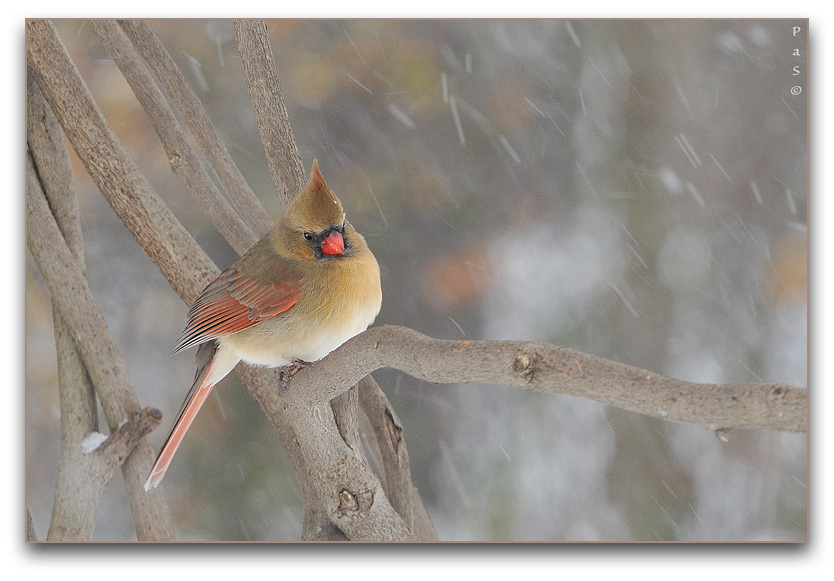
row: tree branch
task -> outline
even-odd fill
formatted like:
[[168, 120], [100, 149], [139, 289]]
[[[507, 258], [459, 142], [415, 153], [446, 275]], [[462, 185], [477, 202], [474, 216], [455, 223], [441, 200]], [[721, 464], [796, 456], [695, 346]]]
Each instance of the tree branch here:
[[173, 171], [182, 179], [224, 237], [238, 253], [243, 254], [259, 239], [240, 218], [214, 184], [187, 140], [166, 100], [128, 38], [114, 20], [90, 20], [91, 26], [131, 87], [137, 99], [143, 107], [160, 138]]
[[[88, 434], [98, 430], [98, 412], [95, 391], [80, 353], [57, 305], [53, 304], [53, 332], [55, 340], [58, 371], [58, 386], [61, 426], [61, 454], [55, 486], [55, 500], [47, 540], [90, 540], [96, 519], [98, 503], [84, 506], [93, 510], [78, 510], [79, 504], [74, 501], [74, 491], [87, 488], [88, 476], [77, 470], [80, 444]], [[29, 76], [27, 85], [27, 142], [34, 171], [30, 172], [30, 179], [37, 179], [45, 195], [55, 221], [83, 277], [85, 272], [81, 229], [77, 197], [74, 190], [68, 150], [64, 134], [33, 78]]]
[[[375, 369], [390, 366], [432, 383], [496, 383], [529, 390], [578, 396], [670, 421], [686, 422], [714, 429], [749, 428], [808, 431], [808, 390], [786, 385], [717, 385], [693, 384], [560, 347], [533, 342], [436, 340], [402, 327], [385, 326], [370, 329], [295, 376], [287, 393], [277, 390], [277, 371], [238, 366], [238, 371], [278, 433], [297, 469], [304, 503], [304, 539], [432, 540], [434, 531], [410, 479], [407, 452], [398, 419], [375, 382], [366, 375]], [[107, 126], [50, 24], [38, 21], [27, 22], [27, 60], [85, 167], [124, 223], [185, 302], [191, 303], [205, 285], [219, 272], [151, 189]], [[27, 239], [56, 302], [66, 313], [69, 328], [99, 390], [116, 389], [126, 378], [114, 347], [94, 333], [100, 321], [82, 273], [57, 228], [41, 192], [27, 187]], [[263, 22], [236, 21], [234, 26], [249, 89], [270, 166], [284, 208], [303, 183], [303, 172], [282, 99]], [[205, 149], [239, 213], [255, 233], [263, 234], [265, 212], [247, 186], [227, 185], [233, 165], [204, 112], [165, 50], [143, 22], [121, 21], [122, 27], [148, 62]], [[182, 137], [180, 129], [169, 135], [171, 112], [161, 107], [160, 96], [112, 24], [95, 25], [138, 92], [150, 90], [149, 115], [168, 117], [160, 137], [179, 155]], [[371, 424], [385, 482], [384, 488], [369, 467], [356, 435], [356, 399], [348, 393], [358, 383], [361, 404]], [[109, 419], [139, 413], [135, 396], [116, 406], [108, 399], [105, 409]], [[115, 353], [115, 362], [91, 362], [92, 352]], [[228, 207], [210, 214], [215, 223], [229, 215]], [[201, 183], [195, 174], [183, 174], [193, 189]], [[34, 165], [29, 161], [27, 184], [34, 180]], [[84, 319], [89, 308], [93, 323]], [[243, 238], [232, 245], [243, 247]]]
[[233, 161], [212, 123], [203, 105], [191, 89], [178, 67], [154, 33], [144, 21], [136, 20], [118, 20], [120, 25], [153, 71], [208, 159], [239, 215], [259, 238], [266, 234], [272, 226], [272, 222], [260, 201], [251, 189]]
[[372, 376], [367, 375], [359, 383], [359, 395], [363, 410], [371, 426], [373, 436], [381, 458], [381, 467], [384, 474], [385, 492], [393, 507], [420, 540], [427, 541], [437, 541], [437, 536], [417, 490], [412, 484], [407, 446], [400, 420], [384, 393]]
[[400, 541], [415, 540], [411, 530], [389, 503], [380, 483], [368, 465], [364, 455], [350, 449], [340, 434], [328, 401], [324, 401], [312, 406], [304, 404], [298, 405], [290, 398], [283, 398], [295, 428], [297, 443], [305, 457], [307, 466], [314, 472], [312, 483], [330, 521], [351, 540], [374, 541]]
[[532, 391], [564, 394], [589, 399], [664, 420], [694, 424], [714, 430], [740, 428], [780, 430], [806, 432], [808, 428], [808, 389], [782, 384], [700, 384], [666, 377], [656, 373], [562, 347], [540, 343], [509, 341], [461, 341], [433, 339], [408, 328], [393, 326], [373, 327], [350, 340], [322, 360], [298, 372], [286, 397], [299, 406], [316, 405], [342, 393], [368, 374], [379, 368], [391, 367], [432, 383], [487, 383], [505, 385]]
[[219, 272], [212, 262], [160, 200], [117, 139], [98, 108], [50, 22], [39, 20], [27, 21], [27, 62], [39, 85], [79, 158], [100, 191], [149, 257], [166, 277], [179, 295], [189, 304], [195, 300], [200, 292]]
[[[54, 303], [60, 312], [82, 356], [86, 368], [95, 386], [111, 431], [116, 430], [121, 423], [139, 411], [138, 400], [130, 385], [124, 362], [88, 287], [85, 279], [65, 242], [51, 213], [35, 172], [31, 157], [27, 156], [27, 188], [26, 195], [27, 223], [27, 245], [45, 280]], [[161, 493], [145, 494], [142, 485], [154, 458], [149, 442], [142, 440], [124, 465], [124, 474], [139, 539], [146, 540], [173, 540], [173, 526], [165, 499]]]
[[[322, 431], [318, 436], [311, 434], [302, 448], [306, 462], [295, 465], [303, 489], [311, 489], [314, 493], [308, 499], [318, 498], [315, 506], [305, 506], [304, 539], [341, 540], [344, 535], [353, 540], [375, 539], [381, 527], [396, 536], [388, 539], [412, 538], [410, 506], [403, 505], [400, 513], [390, 505], [366, 459], [359, 437], [358, 422], [359, 416], [357, 391], [350, 390], [331, 400], [330, 409], [320, 408], [336, 426], [342, 444], [337, 448], [313, 450], [307, 448], [319, 448], [331, 435], [321, 421], [311, 427]], [[285, 209], [304, 184], [304, 172], [284, 105], [264, 22], [260, 21], [235, 21], [235, 33], [252, 103], [269, 167], [279, 192], [279, 199]], [[340, 495], [343, 490], [370, 490], [373, 482], [372, 498], [377, 497], [372, 510], [343, 511], [340, 506], [345, 497]], [[327, 457], [340, 452], [345, 454], [333, 463], [344, 468], [343, 481], [347, 483], [342, 491], [331, 488], [334, 473], [323, 470], [321, 463], [310, 464], [310, 458], [320, 454]], [[307, 433], [306, 415], [288, 412], [287, 416], [296, 434]], [[423, 539], [437, 538], [429, 520], [421, 519], [421, 532], [430, 531]], [[410, 471], [406, 463], [398, 475], [408, 480], [407, 489], [411, 503]], [[328, 522], [335, 524], [340, 530], [322, 524], [322, 506]], [[263, 408], [266, 397], [253, 393]], [[402, 523], [402, 515], [407, 515], [408, 524]], [[419, 514], [426, 514], [423, 506]], [[344, 520], [343, 515], [352, 515]]]
[[[350, 448], [340, 434], [328, 399], [322, 399], [314, 406], [293, 404], [288, 390], [280, 390], [277, 369], [255, 368], [241, 364], [236, 367], [249, 390], [279, 434], [293, 460], [298, 475], [303, 498], [305, 515], [302, 540], [408, 540], [414, 537], [385, 497], [382, 487], [367, 462], [361, 449]], [[394, 536], [384, 538], [380, 536], [383, 531]]]
[[261, 20], [234, 20], [234, 29], [243, 67], [247, 80], [247, 86], [263, 144], [268, 165], [282, 205], [285, 209], [305, 184], [305, 179], [302, 163], [296, 147], [288, 117], [281, 95], [280, 85], [267, 35], [265, 23]]
[[[158, 410], [148, 408], [137, 413], [116, 430], [98, 447], [92, 451], [85, 450], [81, 441], [62, 448], [62, 469], [66, 486], [56, 486], [56, 500], [47, 541], [89, 541], [92, 535], [99, 506], [105, 489], [118, 469], [123, 466], [126, 459], [143, 438], [159, 425], [163, 414]], [[172, 536], [165, 536], [147, 538], [143, 540], [172, 540]], [[63, 462], [65, 456], [69, 461]]]
[[276, 387], [280, 385], [279, 370], [250, 366], [242, 363], [235, 367], [243, 382], [275, 430], [292, 461], [298, 479], [302, 500], [304, 514], [302, 536], [306, 540], [314, 539], [321, 540], [346, 540], [343, 534], [332, 526], [323, 509], [312, 481], [314, 477], [312, 471], [308, 469], [292, 423], [288, 417], [288, 411], [280, 398]]

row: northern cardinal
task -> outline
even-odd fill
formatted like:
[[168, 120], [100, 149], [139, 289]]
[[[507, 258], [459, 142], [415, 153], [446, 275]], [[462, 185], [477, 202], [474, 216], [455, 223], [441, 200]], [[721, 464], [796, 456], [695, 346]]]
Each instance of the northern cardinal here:
[[195, 381], [145, 484], [146, 491], [159, 484], [186, 432], [214, 386], [241, 361], [252, 364], [285, 368], [282, 373], [291, 374], [306, 362], [315, 362], [370, 325], [380, 311], [382, 297], [379, 266], [363, 237], [346, 221], [341, 202], [327, 186], [314, 159], [309, 180], [277, 224], [237, 261], [206, 287], [188, 312], [186, 326], [174, 349], [174, 353], [199, 344]]

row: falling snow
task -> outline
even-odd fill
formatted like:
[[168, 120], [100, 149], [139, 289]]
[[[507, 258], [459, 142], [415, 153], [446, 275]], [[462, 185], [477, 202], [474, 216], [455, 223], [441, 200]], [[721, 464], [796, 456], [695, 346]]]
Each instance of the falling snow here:
[[[432, 336], [454, 340], [513, 339], [547, 342], [697, 382], [808, 382], [807, 76], [791, 77], [791, 67], [807, 63], [808, 35], [790, 35], [805, 20], [680, 20], [428, 20], [274, 20], [267, 25], [289, 117], [305, 169], [314, 158], [380, 262], [384, 292], [383, 309], [375, 324], [402, 324]], [[734, 430], [726, 443], [709, 430], [651, 419], [584, 399], [484, 385], [432, 386], [391, 370], [373, 372], [402, 421], [414, 480], [442, 539], [501, 541], [698, 541], [805, 540], [807, 441], [805, 435]], [[214, 391], [166, 478], [181, 540], [298, 540], [302, 529], [301, 491], [273, 429], [237, 379], [230, 378]], [[88, 181], [78, 178], [89, 283], [128, 365], [140, 401], [174, 417], [193, 377], [193, 357], [168, 356], [187, 310]], [[272, 216], [280, 215], [248, 96], [230, 21], [172, 21], [150, 23], [199, 96], [229, 151]], [[82, 21], [56, 21], [62, 39], [141, 171], [220, 267], [236, 258], [179, 180], [173, 180], [153, 129], [132, 100], [117, 69]], [[54, 410], [56, 363], [48, 297], [37, 283], [36, 267], [27, 263], [27, 498], [38, 531], [48, 530], [59, 424]], [[135, 535], [128, 504], [108, 489], [95, 540], [131, 540]], [[107, 436], [93, 432], [85, 441], [85, 453], [96, 449]], [[164, 434], [149, 436], [156, 450]]]

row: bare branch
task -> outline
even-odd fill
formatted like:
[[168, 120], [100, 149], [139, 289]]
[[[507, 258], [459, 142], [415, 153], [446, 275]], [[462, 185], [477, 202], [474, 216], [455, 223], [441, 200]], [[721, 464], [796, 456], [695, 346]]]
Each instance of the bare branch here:
[[388, 499], [409, 528], [413, 530], [415, 537], [423, 541], [436, 541], [438, 538], [418, 491], [412, 483], [409, 456], [401, 422], [382, 389], [371, 375], [367, 375], [359, 383], [359, 398], [365, 416], [370, 425], [384, 474], [385, 489]]
[[[412, 538], [411, 533], [387, 500], [380, 484], [360, 450], [351, 449], [342, 438], [328, 400], [321, 400], [318, 406], [291, 405], [290, 391], [275, 389], [280, 384], [277, 369], [256, 368], [240, 364], [237, 369], [248, 388], [280, 436], [293, 460], [299, 479], [305, 513], [302, 540], [406, 540]], [[396, 535], [383, 539], [382, 533]]]
[[370, 422], [381, 457], [384, 476], [386, 494], [391, 504], [409, 527], [413, 525], [413, 512], [411, 498], [411, 484], [407, 452], [402, 434], [402, 427], [397, 416], [376, 382], [371, 376], [367, 376], [359, 382], [359, 389], [362, 394], [361, 402], [363, 410]]
[[112, 20], [94, 20], [89, 21], [91, 26], [130, 85], [136, 97], [145, 110], [162, 142], [173, 170], [187, 185], [225, 238], [238, 253], [243, 254], [259, 239], [239, 217], [214, 184], [187, 140], [166, 100], [123, 30]]
[[[328, 416], [311, 425], [302, 410], [287, 409], [287, 417], [295, 432], [304, 456], [296, 467], [302, 487], [313, 492], [305, 498], [318, 501], [312, 506], [305, 505], [304, 538], [312, 540], [339, 540], [344, 535], [353, 540], [377, 539], [383, 529], [401, 540], [412, 537], [409, 512], [409, 524], [405, 524], [389, 503], [366, 459], [359, 437], [358, 422], [359, 416], [357, 392], [350, 390], [332, 399], [331, 406], [320, 408], [319, 412]], [[304, 184], [303, 170], [285, 108], [264, 22], [235, 20], [235, 33], [266, 157], [282, 203], [286, 207]], [[337, 491], [332, 487], [334, 473], [318, 460], [310, 461], [320, 457], [333, 458], [332, 465], [341, 467], [340, 479], [343, 487]], [[335, 424], [340, 441], [339, 445], [323, 446], [334, 435], [329, 431], [330, 421]], [[356, 508], [345, 509], [346, 503], [357, 490]], [[265, 410], [265, 395], [257, 395], [250, 386], [250, 390]], [[373, 503], [366, 510], [361, 503], [368, 499]], [[327, 526], [326, 522], [332, 523], [337, 529]], [[406, 469], [404, 473], [410, 479], [410, 472]]]
[[135, 414], [126, 422], [120, 426], [96, 450], [96, 454], [108, 466], [115, 468], [121, 465], [126, 458], [142, 439], [159, 425], [162, 419], [162, 413], [154, 408], [145, 408]]
[[81, 351], [102, 403], [103, 411], [113, 429], [139, 407], [135, 394], [128, 388], [130, 382], [118, 349], [94, 300], [88, 286], [59, 231], [50, 212], [31, 163], [27, 157], [27, 244], [46, 282], [52, 297], [70, 328], [73, 338]]
[[345, 536], [332, 525], [323, 510], [312, 482], [314, 475], [306, 467], [306, 462], [298, 441], [292, 424], [289, 419], [287, 410], [279, 396], [276, 387], [280, 385], [279, 370], [250, 366], [242, 363], [237, 366], [236, 370], [250, 393], [257, 402], [275, 430], [293, 463], [299, 483], [302, 499], [304, 514], [302, 538], [324, 540], [345, 540]]
[[251, 189], [236, 166], [214, 127], [205, 109], [160, 41], [144, 21], [134, 20], [120, 20], [119, 23], [153, 71], [210, 162], [219, 180], [239, 214], [258, 238], [266, 234], [272, 226], [272, 222], [260, 201]]
[[37, 176], [42, 185], [53, 215], [61, 232], [83, 273], [84, 265], [83, 244], [78, 203], [74, 191], [72, 173], [65, 136], [57, 120], [45, 101], [39, 87], [32, 77], [28, 75], [27, 82], [27, 143], [37, 170]]
[[[62, 461], [65, 456], [68, 462], [62, 462], [63, 480], [69, 485], [56, 487], [56, 500], [47, 541], [89, 541], [92, 535], [98, 510], [104, 490], [129, 455], [145, 436], [158, 426], [162, 418], [161, 412], [148, 408], [137, 413], [114, 432], [96, 450], [88, 451], [83, 448], [82, 441], [62, 447]], [[172, 540], [170, 536], [145, 540]]]
[[[58, 371], [58, 385], [61, 427], [61, 454], [56, 481], [55, 500], [47, 540], [89, 540], [97, 517], [98, 501], [92, 504], [84, 503], [82, 511], [74, 493], [79, 490], [88, 490], [89, 476], [77, 469], [80, 444], [88, 434], [98, 430], [98, 413], [95, 391], [79, 351], [57, 305], [53, 304], [53, 322]], [[37, 179], [46, 197], [52, 214], [83, 277], [84, 259], [78, 204], [73, 185], [69, 156], [64, 133], [45, 101], [34, 79], [29, 75], [27, 106], [27, 142], [35, 171], [30, 173], [29, 179]], [[65, 536], [57, 531], [70, 531], [73, 536]]]
[[[115, 430], [122, 421], [139, 411], [138, 401], [131, 387], [124, 363], [90, 292], [85, 279], [64, 240], [54, 220], [35, 174], [31, 158], [27, 155], [27, 187], [26, 198], [27, 220], [27, 244], [49, 288], [53, 301], [61, 313], [83, 358], [85, 366], [95, 386], [111, 430]], [[142, 485], [153, 460], [153, 453], [149, 444], [144, 439], [124, 464], [124, 474], [139, 539], [169, 540], [173, 538], [173, 528], [169, 511], [161, 493], [145, 494]]]
[[27, 506], [26, 513], [26, 542], [34, 542], [38, 541], [30, 511]]
[[353, 387], [330, 402], [339, 433], [343, 440], [351, 449], [356, 450], [360, 449], [362, 445], [359, 433], [358, 396], [358, 391], [354, 385]]
[[714, 430], [740, 428], [783, 430], [805, 432], [808, 428], [808, 389], [782, 384], [761, 385], [757, 384], [721, 385], [693, 383], [663, 376], [656, 373], [562, 347], [532, 342], [498, 341], [460, 341], [433, 339], [408, 328], [393, 326], [373, 327], [352, 339], [314, 365], [296, 373], [288, 397], [298, 401], [297, 405], [312, 405], [340, 394], [376, 368], [391, 367], [432, 383], [487, 383], [511, 386], [533, 391], [564, 394], [593, 400], [668, 421], [691, 423]]
[[305, 181], [302, 163], [296, 147], [286, 109], [281, 96], [280, 85], [267, 35], [265, 22], [259, 20], [235, 20], [234, 28], [242, 63], [247, 80], [247, 85], [272, 178], [278, 189], [278, 197], [285, 209], [304, 185]]
[[189, 304], [195, 300], [200, 292], [219, 272], [212, 262], [160, 200], [117, 139], [98, 108], [51, 24], [46, 21], [27, 21], [27, 61], [40, 86], [77, 154], [99, 189], [148, 256], [165, 276], [178, 294]]
[[308, 468], [315, 471], [312, 483], [330, 521], [351, 540], [374, 541], [415, 540], [411, 531], [389, 503], [379, 482], [364, 457], [349, 448], [340, 435], [328, 402], [312, 406], [287, 404], [288, 415], [293, 418], [298, 445], [304, 454]]

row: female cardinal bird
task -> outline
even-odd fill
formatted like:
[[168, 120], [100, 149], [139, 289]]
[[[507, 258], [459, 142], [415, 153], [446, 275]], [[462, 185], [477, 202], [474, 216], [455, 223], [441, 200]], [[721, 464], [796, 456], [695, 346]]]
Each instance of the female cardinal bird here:
[[363, 237], [346, 221], [341, 202], [327, 186], [314, 159], [309, 181], [274, 228], [239, 259], [206, 287], [188, 312], [185, 330], [174, 348], [174, 353], [199, 344], [197, 356], [198, 370], [191, 390], [145, 484], [146, 491], [159, 484], [186, 432], [214, 386], [241, 361], [252, 364], [286, 368], [283, 372], [291, 374], [305, 362], [316, 361], [370, 325], [380, 311], [382, 298], [379, 266]]

